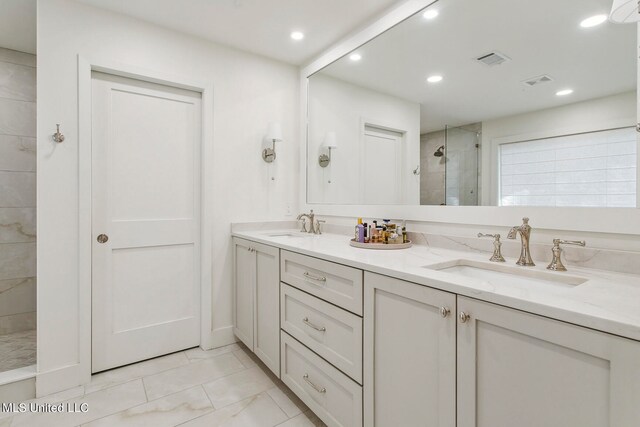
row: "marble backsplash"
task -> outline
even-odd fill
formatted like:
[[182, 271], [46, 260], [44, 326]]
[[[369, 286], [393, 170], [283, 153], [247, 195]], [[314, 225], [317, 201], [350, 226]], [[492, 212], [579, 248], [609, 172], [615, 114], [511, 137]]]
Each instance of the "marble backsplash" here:
[[[640, 274], [640, 252], [623, 251], [585, 247], [565, 246], [563, 250], [563, 262], [567, 267], [574, 266], [632, 274]], [[485, 253], [488, 259], [493, 252], [493, 239], [485, 239], [414, 232], [408, 231], [409, 238], [414, 244], [461, 251], [479, 253]], [[530, 243], [530, 249], [533, 261], [540, 265], [547, 265], [552, 260], [552, 244], [540, 243]], [[510, 240], [503, 236], [502, 243], [502, 252], [505, 257], [518, 258], [520, 253], [521, 247], [519, 236], [516, 240]], [[327, 223], [323, 228], [323, 232], [350, 235], [354, 232], [353, 226], [336, 225]]]
[[36, 328], [36, 143], [36, 56], [0, 48], [0, 335], [32, 330]]

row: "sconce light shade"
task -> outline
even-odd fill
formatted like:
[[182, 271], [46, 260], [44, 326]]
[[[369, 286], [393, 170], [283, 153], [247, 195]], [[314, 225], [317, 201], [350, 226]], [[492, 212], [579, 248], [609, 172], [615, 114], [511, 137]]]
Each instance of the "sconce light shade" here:
[[325, 137], [323, 143], [324, 146], [331, 149], [335, 149], [338, 148], [337, 138], [336, 137], [336, 133], [332, 131], [325, 133]]
[[282, 135], [282, 131], [280, 123], [274, 122], [270, 122], [269, 125], [267, 135], [267, 139], [274, 142], [282, 141], [283, 140]]
[[268, 128], [266, 139], [272, 142], [272, 147], [263, 149], [262, 153], [262, 157], [265, 162], [270, 163], [274, 161], [276, 157], [275, 146], [275, 142], [283, 141], [282, 132], [281, 128], [280, 123], [274, 122], [270, 122]]
[[610, 15], [610, 21], [617, 23], [634, 23], [640, 21], [639, 5], [637, 0], [613, 0], [612, 9]]

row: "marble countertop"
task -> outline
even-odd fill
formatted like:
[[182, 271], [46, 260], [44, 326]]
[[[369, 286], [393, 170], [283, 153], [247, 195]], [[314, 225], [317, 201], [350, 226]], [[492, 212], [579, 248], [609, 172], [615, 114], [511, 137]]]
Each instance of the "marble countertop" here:
[[[348, 236], [335, 234], [309, 235], [301, 233], [297, 229], [263, 230], [232, 231], [232, 235], [241, 238], [384, 275], [536, 314], [640, 341], [640, 276], [569, 266], [569, 272], [551, 272], [546, 269], [546, 263], [532, 267], [515, 267], [539, 270], [553, 275], [581, 277], [588, 281], [576, 286], [537, 285], [499, 284], [427, 268], [425, 266], [462, 259], [489, 263], [487, 255], [418, 245], [402, 250], [373, 250], [350, 247]], [[301, 237], [273, 236], [286, 233], [302, 235]], [[515, 258], [506, 258], [506, 265], [515, 265]]]

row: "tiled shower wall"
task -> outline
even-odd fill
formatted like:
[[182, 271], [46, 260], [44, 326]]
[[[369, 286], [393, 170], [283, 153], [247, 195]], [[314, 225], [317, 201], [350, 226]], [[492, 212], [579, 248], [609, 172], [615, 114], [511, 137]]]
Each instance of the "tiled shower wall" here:
[[36, 329], [36, 138], [36, 55], [0, 48], [0, 335]]

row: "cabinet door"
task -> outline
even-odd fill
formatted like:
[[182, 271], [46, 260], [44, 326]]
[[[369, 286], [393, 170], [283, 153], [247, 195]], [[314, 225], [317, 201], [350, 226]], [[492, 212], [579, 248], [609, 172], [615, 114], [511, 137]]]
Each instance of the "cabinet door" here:
[[279, 283], [279, 249], [270, 246], [252, 243], [256, 257], [256, 272], [254, 326], [254, 352], [264, 363], [268, 367], [273, 371], [276, 376], [280, 377], [280, 345], [279, 304], [280, 300]]
[[[364, 301], [364, 366], [365, 426], [401, 426], [405, 427], [422, 426], [455, 427], [456, 365], [455, 359], [456, 345], [455, 295], [424, 286], [365, 272]], [[449, 310], [443, 318], [441, 307]]]
[[458, 311], [470, 315], [469, 320], [458, 325], [458, 427], [488, 427], [517, 425], [521, 427], [562, 427], [569, 426], [592, 427], [626, 427], [640, 423], [640, 343], [527, 313], [463, 297], [458, 297]]
[[256, 264], [256, 257], [255, 253], [252, 249], [251, 242], [235, 238], [233, 240], [233, 251], [234, 257], [233, 261], [234, 285], [234, 333], [247, 347], [253, 351], [254, 347], [254, 296]]

